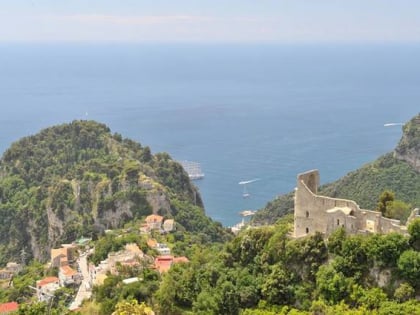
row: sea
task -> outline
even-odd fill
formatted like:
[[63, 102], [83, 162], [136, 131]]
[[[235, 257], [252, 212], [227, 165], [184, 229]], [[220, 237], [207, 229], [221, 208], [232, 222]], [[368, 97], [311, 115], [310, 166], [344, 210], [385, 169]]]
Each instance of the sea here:
[[[50, 126], [78, 119], [94, 120], [107, 124], [113, 131], [151, 147], [153, 153], [166, 151], [175, 159], [199, 162], [206, 177], [195, 182], [202, 196], [207, 215], [229, 227], [242, 220], [239, 211], [260, 209], [277, 196], [292, 191], [296, 185], [296, 174], [311, 169], [319, 169], [322, 183], [331, 182], [392, 150], [402, 136], [401, 124], [420, 112], [420, 44], [406, 43], [311, 43], [305, 44], [251, 43], [15, 43], [0, 43], [0, 152], [4, 152], [14, 141]], [[245, 187], [238, 182], [255, 180], [245, 186], [248, 198], [243, 197]]]

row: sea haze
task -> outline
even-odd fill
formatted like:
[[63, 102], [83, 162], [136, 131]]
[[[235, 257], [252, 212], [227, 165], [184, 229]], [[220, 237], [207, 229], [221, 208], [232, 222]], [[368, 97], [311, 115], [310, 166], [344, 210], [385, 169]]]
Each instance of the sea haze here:
[[[294, 190], [297, 173], [314, 168], [320, 169], [322, 183], [332, 181], [393, 149], [401, 135], [401, 126], [384, 127], [384, 123], [405, 122], [420, 111], [420, 45], [403, 44], [399, 45], [342, 45], [208, 44], [30, 44], [2, 43], [0, 49], [0, 152], [4, 151], [13, 141], [52, 125], [79, 119], [93, 119], [109, 125], [111, 129], [151, 147], [154, 153], [167, 150], [175, 159], [201, 162], [205, 178], [196, 182], [204, 199], [207, 214], [227, 226], [240, 222], [239, 210], [260, 208], [276, 196]], [[251, 197], [246, 199], [242, 198], [243, 189], [237, 182], [255, 178], [261, 179], [247, 186]]]

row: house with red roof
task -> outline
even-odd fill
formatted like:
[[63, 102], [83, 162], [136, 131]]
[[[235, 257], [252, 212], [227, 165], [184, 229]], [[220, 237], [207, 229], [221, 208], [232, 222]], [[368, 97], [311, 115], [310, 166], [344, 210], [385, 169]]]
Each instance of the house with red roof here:
[[164, 255], [162, 256], [157, 256], [155, 259], [154, 265], [155, 269], [159, 271], [161, 274], [168, 271], [172, 265], [172, 264], [177, 263], [187, 263], [189, 262], [188, 258], [184, 257], [185, 256], [179, 257], [175, 257], [171, 255]]
[[18, 311], [19, 306], [17, 302], [10, 302], [6, 303], [0, 304], [0, 313], [1, 315], [6, 314], [10, 314], [10, 313]]
[[60, 287], [59, 282], [59, 278], [55, 277], [46, 277], [46, 278], [39, 280], [36, 282], [37, 294], [38, 300], [46, 302], [47, 301], [51, 298], [56, 290]]

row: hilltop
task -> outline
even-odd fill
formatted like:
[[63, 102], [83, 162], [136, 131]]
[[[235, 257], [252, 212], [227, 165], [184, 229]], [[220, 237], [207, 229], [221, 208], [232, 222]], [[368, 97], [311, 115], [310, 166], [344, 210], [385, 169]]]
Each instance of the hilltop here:
[[82, 236], [97, 237], [106, 229], [121, 227], [126, 222], [154, 213], [170, 218], [174, 218], [181, 228], [200, 234], [203, 240], [216, 241], [223, 239], [225, 232], [221, 225], [206, 217], [200, 195], [181, 166], [166, 153], [152, 154], [150, 148], [132, 140], [123, 138], [119, 133], [112, 134], [108, 126], [92, 121], [75, 121], [71, 123], [47, 128], [35, 135], [26, 137], [12, 144], [0, 161], [0, 266], [10, 259], [34, 259], [45, 261], [50, 249], [62, 243], [71, 242]]
[[[418, 114], [403, 126], [403, 134], [401, 139], [394, 151], [386, 154], [354, 171], [351, 172], [334, 182], [320, 186], [319, 194], [332, 197], [348, 199], [356, 201], [362, 208], [369, 209], [374, 209], [381, 193], [385, 190], [393, 191], [398, 199], [403, 201], [409, 204], [413, 207], [420, 207], [420, 114]], [[293, 193], [289, 193], [278, 197], [274, 200], [269, 202], [264, 208], [258, 211], [254, 218], [254, 223], [273, 223], [279, 218], [288, 213], [292, 213], [294, 208], [293, 201]]]

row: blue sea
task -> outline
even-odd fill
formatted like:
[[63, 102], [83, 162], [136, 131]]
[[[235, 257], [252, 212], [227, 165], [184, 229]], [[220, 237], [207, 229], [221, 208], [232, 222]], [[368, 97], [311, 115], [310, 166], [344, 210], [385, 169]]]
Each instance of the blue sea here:
[[[385, 123], [404, 123], [420, 111], [420, 45], [416, 44], [221, 44], [174, 44], [152, 43], [143, 44], [105, 43], [1, 43], [0, 51], [0, 152], [4, 151], [14, 141], [52, 125], [79, 119], [93, 119], [109, 125], [111, 130], [150, 146], [154, 153], [166, 150], [174, 159], [200, 162], [206, 178], [196, 183], [203, 197], [207, 214], [227, 226], [233, 225], [241, 220], [239, 212], [246, 209], [259, 209], [278, 195], [291, 191], [295, 186], [297, 173], [314, 168], [320, 169], [322, 183], [333, 181], [394, 148], [401, 135], [401, 126], [384, 127]], [[250, 198], [243, 199], [243, 187], [237, 182], [259, 178], [247, 186]]]

